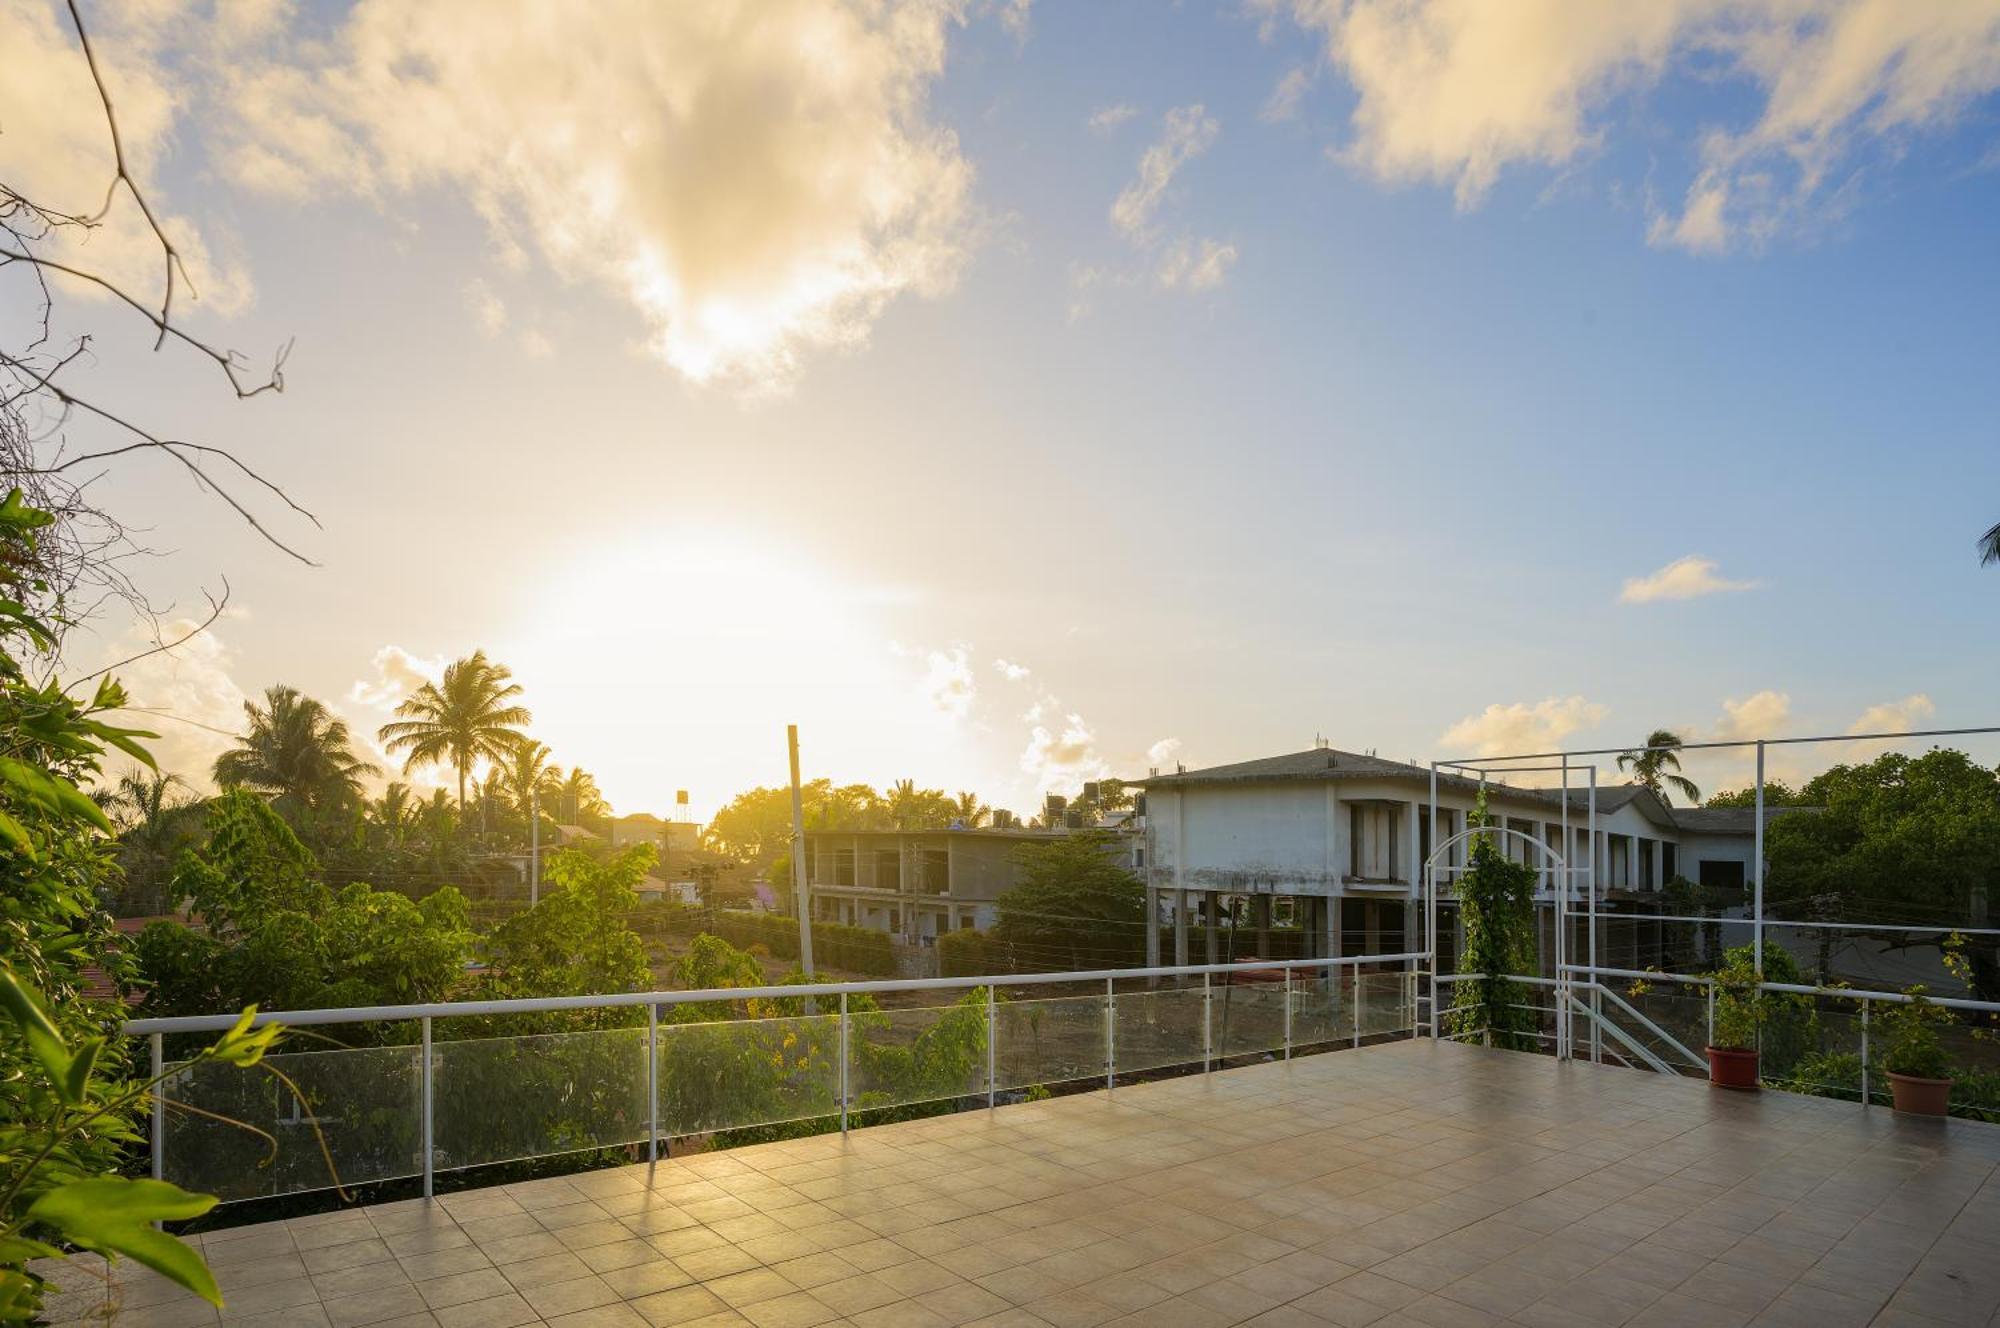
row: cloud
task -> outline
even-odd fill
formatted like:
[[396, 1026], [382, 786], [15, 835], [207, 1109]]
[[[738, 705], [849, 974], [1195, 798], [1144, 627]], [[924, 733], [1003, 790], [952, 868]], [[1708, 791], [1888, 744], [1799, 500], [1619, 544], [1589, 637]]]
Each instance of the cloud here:
[[[243, 730], [245, 693], [232, 676], [233, 656], [222, 634], [212, 626], [169, 652], [152, 654], [117, 669], [115, 676], [124, 685], [131, 703], [121, 720], [161, 735], [144, 743], [164, 772], [177, 774], [199, 787], [209, 787], [215, 759], [234, 745], [235, 735]], [[153, 644], [153, 638], [137, 625], [105, 652], [108, 660], [126, 657]], [[173, 641], [196, 627], [194, 620], [161, 623], [160, 638]]]
[[1086, 122], [1089, 129], [1095, 133], [1107, 134], [1139, 115], [1138, 108], [1130, 103], [1119, 103], [1095, 109]]
[[1184, 288], [1193, 291], [1207, 290], [1220, 286], [1239, 253], [1234, 245], [1206, 238], [1179, 240], [1162, 258], [1155, 276], [1160, 285], [1168, 289]]
[[901, 0], [858, 6], [823, 0], [737, 0], [699, 6], [616, 0], [581, 7], [556, 0], [455, 0], [412, 8], [395, 0], [360, 0], [335, 32], [272, 42], [261, 59], [238, 58], [224, 75], [235, 131], [220, 151], [237, 181], [306, 200], [335, 188], [379, 199], [436, 193], [469, 199], [502, 250], [537, 255], [560, 276], [609, 288], [640, 313], [656, 355], [690, 380], [782, 389], [812, 353], [861, 345], [888, 304], [904, 294], [937, 295], [949, 290], [976, 235], [971, 167], [953, 134], [933, 121], [927, 95], [944, 68], [948, 35], [967, 15], [965, 3]]
[[969, 661], [969, 648], [960, 644], [948, 651], [932, 650], [926, 653], [926, 671], [919, 685], [930, 704], [955, 722], [965, 719], [970, 712], [977, 695], [977, 687]]
[[1757, 581], [1733, 581], [1718, 576], [1718, 563], [1692, 554], [1676, 560], [1648, 575], [1625, 580], [1618, 599], [1624, 603], [1645, 603], [1664, 600], [1685, 600], [1718, 593], [1746, 591], [1758, 587]]
[[1048, 696], [1045, 705], [1038, 705], [1031, 715], [1061, 714], [1052, 724], [1035, 723], [1020, 759], [1020, 768], [1034, 780], [1038, 794], [1070, 789], [1085, 781], [1110, 776], [1112, 768], [1096, 747], [1096, 734], [1080, 715], [1073, 712], [1062, 714], [1054, 709], [1060, 703]]
[[507, 321], [507, 309], [497, 293], [482, 279], [475, 278], [465, 283], [464, 292], [467, 309], [476, 327], [483, 336], [490, 338], [498, 336], [505, 328]]
[[1555, 750], [1569, 734], [1600, 724], [1609, 713], [1607, 705], [1587, 701], [1581, 694], [1564, 698], [1550, 697], [1536, 703], [1491, 704], [1481, 713], [1463, 718], [1442, 734], [1441, 742], [1455, 753], [1467, 751], [1481, 757], [1513, 755]]
[[348, 700], [381, 711], [391, 711], [411, 693], [442, 676], [445, 661], [417, 656], [391, 643], [379, 649], [373, 657], [371, 676], [355, 681], [349, 689]]
[[1026, 666], [1001, 658], [994, 661], [994, 668], [1009, 682], [1017, 682], [1025, 679], [1030, 676], [1031, 670]]
[[1147, 755], [1149, 766], [1154, 769], [1163, 769], [1180, 761], [1184, 745], [1181, 739], [1174, 737], [1167, 737], [1159, 740], [1147, 748]]
[[1911, 695], [1896, 701], [1886, 702], [1868, 707], [1848, 730], [1849, 734], [1888, 733], [1908, 733], [1933, 717], [1936, 707], [1928, 696], [1920, 693]]
[[1767, 688], [1741, 700], [1726, 699], [1721, 703], [1724, 714], [1715, 731], [1716, 740], [1727, 741], [1751, 740], [1772, 736], [1781, 732], [1789, 721], [1791, 700], [1788, 694]]
[[1118, 230], [1135, 240], [1146, 240], [1154, 236], [1154, 216], [1174, 178], [1185, 165], [1211, 147], [1219, 133], [1219, 123], [1198, 103], [1169, 110], [1164, 117], [1162, 137], [1143, 152], [1138, 165], [1137, 178], [1120, 193], [1111, 210], [1111, 220]]
[[1307, 67], [1295, 67], [1287, 72], [1275, 87], [1260, 113], [1260, 118], [1269, 123], [1281, 123], [1297, 118], [1304, 94], [1310, 89], [1314, 78], [1313, 72]]
[[1328, 61], [1345, 75], [1358, 95], [1344, 158], [1381, 181], [1449, 184], [1461, 209], [1477, 206], [1505, 169], [1525, 164], [1564, 169], [1600, 150], [1620, 103], [1648, 94], [1677, 74], [1715, 104], [1700, 115], [1710, 125], [1734, 115], [1740, 124], [1708, 130], [1686, 148], [1696, 167], [1680, 208], [1652, 216], [1651, 242], [1707, 253], [1763, 241], [1837, 201], [1858, 150], [1874, 143], [1893, 153], [1909, 135], [1951, 123], [1975, 100], [2000, 88], [2000, 11], [1985, 3], [1915, 3], [1910, 0], [1657, 0], [1636, 4], [1600, 4], [1587, 0], [1269, 0], [1321, 39]]
[[[7, 187], [48, 208], [76, 215], [95, 214], [116, 171], [107, 121], [74, 30], [61, 6], [39, 0], [0, 0], [0, 141], [5, 143]], [[178, 313], [194, 307], [226, 316], [250, 305], [252, 285], [240, 265], [210, 248], [212, 239], [188, 217], [174, 211], [170, 194], [158, 181], [172, 146], [184, 98], [160, 61], [167, 26], [149, 20], [145, 6], [92, 6], [89, 29], [114, 103], [127, 160], [166, 232], [180, 252], [190, 280], [175, 295]], [[44, 257], [67, 262], [109, 280], [143, 303], [157, 303], [162, 293], [162, 251], [130, 195], [121, 188], [99, 227], [57, 231], [38, 247]], [[66, 294], [91, 299], [113, 299], [103, 288], [57, 275], [49, 277]]]
[[[1185, 234], [1169, 239], [1157, 219], [1176, 176], [1190, 162], [1208, 150], [1220, 133], [1220, 125], [1199, 103], [1172, 109], [1162, 118], [1162, 136], [1142, 153], [1134, 180], [1118, 195], [1109, 213], [1113, 227], [1148, 258], [1154, 283], [1166, 290], [1206, 291], [1220, 286], [1239, 254], [1235, 244]], [[1132, 281], [1108, 275], [1097, 268], [1071, 268], [1071, 320], [1088, 311], [1087, 290], [1105, 280]]]

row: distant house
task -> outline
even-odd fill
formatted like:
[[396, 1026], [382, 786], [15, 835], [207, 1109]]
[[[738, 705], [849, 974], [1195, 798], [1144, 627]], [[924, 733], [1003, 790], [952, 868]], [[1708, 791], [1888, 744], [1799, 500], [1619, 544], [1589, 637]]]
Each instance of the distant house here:
[[[1174, 927], [1171, 963], [1189, 963], [1189, 921], [1220, 918], [1231, 896], [1249, 896], [1256, 924], [1268, 928], [1276, 904], [1309, 933], [1315, 956], [1400, 952], [1422, 946], [1423, 867], [1435, 838], [1442, 845], [1464, 829], [1480, 787], [1475, 779], [1440, 777], [1435, 833], [1428, 818], [1431, 769], [1328, 747], [1140, 780], [1147, 793], [1144, 838], [1148, 890], [1148, 963], [1161, 963], [1163, 924]], [[1502, 837], [1503, 850], [1516, 860], [1536, 860], [1542, 843], [1572, 866], [1594, 862], [1600, 898], [1608, 906], [1657, 913], [1663, 885], [1678, 874], [1727, 893], [1753, 878], [1754, 814], [1746, 810], [1673, 808], [1643, 786], [1623, 783], [1596, 790], [1596, 842], [1587, 842], [1588, 791], [1571, 788], [1566, 813], [1561, 793], [1487, 782], [1488, 811], [1496, 824], [1521, 833]], [[1203, 962], [1216, 962], [1217, 929], [1210, 927]], [[1451, 851], [1455, 861], [1464, 861], [1463, 843]]]
[[[967, 927], [990, 927], [996, 919], [995, 901], [1018, 881], [1020, 870], [1014, 856], [1020, 847], [1059, 839], [1075, 831], [1007, 828], [906, 831], [808, 831], [805, 836], [808, 885], [814, 918], [887, 931], [906, 945], [932, 945], [941, 934]], [[1137, 869], [1141, 842], [1134, 834], [1113, 834], [1113, 851]]]

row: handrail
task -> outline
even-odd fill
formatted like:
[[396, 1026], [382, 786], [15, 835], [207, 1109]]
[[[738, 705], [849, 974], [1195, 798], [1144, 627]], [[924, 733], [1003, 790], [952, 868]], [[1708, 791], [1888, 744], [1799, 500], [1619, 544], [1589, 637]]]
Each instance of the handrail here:
[[[1796, 994], [1821, 995], [1868, 1001], [1895, 1003], [1911, 1003], [1915, 998], [1900, 992], [1890, 992], [1873, 989], [1770, 982], [1759, 983], [1760, 990]], [[1564, 971], [1589, 975], [1621, 977], [1646, 981], [1665, 980], [1687, 985], [1712, 986], [1715, 979], [1706, 976], [1576, 965], [1563, 965]], [[2000, 1013], [2000, 1003], [1962, 998], [1937, 997], [1926, 995], [1922, 998], [1929, 1003], [1949, 1008]]]
[[[1332, 969], [1369, 963], [1415, 962], [1430, 959], [1424, 952], [1214, 964], [922, 979], [898, 979], [553, 997], [541, 997], [287, 1011], [260, 1011], [253, 1020], [255, 1027], [271, 1023], [299, 1026], [517, 1014], [602, 1008], [621, 1008], [764, 999], [832, 997], [866, 993], [925, 990], [964, 990], [993, 986], [1027, 986], [1237, 973], [1252, 967], [1263, 970]], [[234, 1027], [241, 1015], [147, 1017], [124, 1022], [121, 1032], [128, 1036], [218, 1032]]]

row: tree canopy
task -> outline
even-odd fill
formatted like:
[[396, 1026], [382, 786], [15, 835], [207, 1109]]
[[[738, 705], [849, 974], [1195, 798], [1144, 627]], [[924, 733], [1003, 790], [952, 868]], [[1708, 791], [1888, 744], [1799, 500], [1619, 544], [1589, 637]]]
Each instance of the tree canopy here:
[[994, 936], [1030, 964], [1057, 963], [1076, 969], [1130, 963], [1143, 952], [1146, 895], [1143, 882], [1117, 859], [1118, 845], [1112, 835], [1084, 831], [1023, 845], [1014, 852], [1021, 879], [997, 899]]
[[396, 708], [399, 719], [381, 727], [379, 736], [387, 751], [405, 755], [404, 772], [426, 765], [448, 765], [456, 773], [461, 814], [466, 804], [466, 785], [474, 764], [482, 759], [504, 766], [522, 739], [521, 729], [532, 719], [529, 711], [515, 700], [522, 690], [506, 667], [489, 661], [482, 650], [448, 664], [440, 682], [426, 682]]

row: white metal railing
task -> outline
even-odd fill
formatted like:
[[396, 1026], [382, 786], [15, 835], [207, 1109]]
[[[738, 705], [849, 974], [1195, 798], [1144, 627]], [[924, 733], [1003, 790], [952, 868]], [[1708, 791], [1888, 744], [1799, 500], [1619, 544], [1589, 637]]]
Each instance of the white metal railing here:
[[[810, 1018], [822, 1004], [838, 1006], [838, 1124], [844, 1133], [857, 1100], [850, 1078], [850, 997], [863, 994], [984, 989], [984, 1094], [989, 1108], [998, 1102], [999, 989], [1103, 983], [1103, 1075], [1106, 1091], [1114, 1089], [1118, 1073], [1117, 985], [1121, 982], [1200, 977], [1201, 1045], [1170, 1065], [1200, 1063], [1206, 1073], [1219, 1061], [1242, 1055], [1281, 1053], [1288, 1060], [1300, 1045], [1361, 1045], [1365, 1036], [1416, 1031], [1420, 967], [1431, 960], [1423, 951], [1323, 958], [927, 979], [895, 979], [728, 988], [258, 1012], [254, 1023], [301, 1027], [417, 1021], [421, 1173], [424, 1195], [433, 1194], [436, 1153], [434, 1079], [438, 1051], [456, 1044], [433, 1040], [433, 1020], [637, 1008], [645, 1009], [646, 1157], [657, 1159], [659, 1140], [661, 1010], [675, 1006], [769, 1000], [803, 1001]], [[1280, 972], [1283, 1014], [1281, 1039], [1273, 1045], [1235, 1049], [1217, 1042], [1214, 977]], [[1295, 1039], [1294, 1004], [1312, 988], [1295, 986], [1295, 973], [1332, 977], [1348, 972], [1352, 1023], [1336, 1035]], [[164, 1040], [167, 1036], [216, 1033], [233, 1027], [240, 1015], [144, 1017], [123, 1024], [124, 1035], [147, 1038], [154, 1074], [166, 1069]], [[1367, 1029], [1362, 1018], [1368, 977], [1399, 977], [1398, 1020], [1395, 1029]], [[151, 1123], [152, 1175], [167, 1175], [167, 1098], [156, 1094]], [[757, 1021], [725, 1020], [681, 1027], [720, 1028]], [[1364, 966], [1402, 966], [1388, 974], [1362, 972]], [[1240, 989], [1253, 990], [1279, 984], [1253, 979]]]

